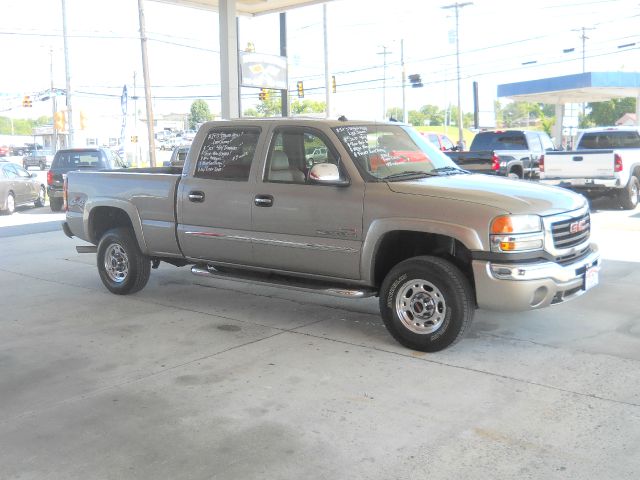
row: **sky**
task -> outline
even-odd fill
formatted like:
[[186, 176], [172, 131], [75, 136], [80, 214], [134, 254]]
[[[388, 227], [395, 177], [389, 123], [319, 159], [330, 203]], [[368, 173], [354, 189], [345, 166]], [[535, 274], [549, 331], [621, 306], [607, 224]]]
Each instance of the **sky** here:
[[[492, 117], [497, 84], [508, 83], [582, 72], [582, 27], [586, 28], [585, 55], [586, 71], [640, 71], [640, 3], [636, 0], [556, 0], [520, 1], [477, 0], [460, 10], [459, 36], [463, 111], [472, 111], [472, 81], [479, 82], [481, 119]], [[456, 103], [456, 64], [453, 10], [441, 8], [453, 2], [424, 0], [334, 0], [328, 4], [329, 72], [336, 76], [337, 92], [332, 99], [334, 114], [363, 119], [378, 119], [383, 117], [383, 107], [401, 107], [401, 42], [407, 74], [419, 74], [425, 87], [405, 90], [408, 110], [430, 103], [443, 108]], [[120, 95], [124, 84], [133, 94], [135, 72], [138, 111], [144, 111], [137, 0], [66, 0], [69, 40], [69, 58], [75, 109], [87, 111], [89, 116], [119, 117]], [[219, 46], [217, 13], [145, 0], [151, 82], [155, 114], [186, 113], [193, 99], [205, 98], [213, 112], [220, 111]], [[50, 62], [53, 58], [53, 81], [55, 88], [65, 88], [61, 0], [1, 0], [0, 58], [4, 67], [0, 82], [0, 114], [17, 118], [51, 115], [51, 101], [35, 102], [31, 110], [20, 107], [22, 96], [45, 91], [51, 86]], [[325, 101], [323, 52], [322, 6], [314, 5], [287, 12], [289, 81], [292, 92], [300, 79], [305, 84], [305, 99]], [[258, 53], [279, 54], [279, 15], [239, 18], [239, 46], [242, 50], [251, 41]], [[253, 107], [257, 101], [258, 89], [242, 88], [242, 109]]]

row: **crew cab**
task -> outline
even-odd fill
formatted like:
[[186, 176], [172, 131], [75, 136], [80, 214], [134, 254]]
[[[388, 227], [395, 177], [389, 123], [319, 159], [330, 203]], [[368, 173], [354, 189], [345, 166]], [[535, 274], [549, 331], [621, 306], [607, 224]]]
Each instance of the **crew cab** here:
[[[282, 118], [278, 119], [248, 119], [205, 123], [196, 135], [183, 168], [169, 167], [92, 172], [72, 171], [67, 175], [65, 234], [91, 243], [77, 247], [79, 252], [96, 252], [99, 276], [107, 289], [116, 294], [131, 294], [144, 288], [151, 270], [163, 262], [179, 266], [192, 265], [193, 274], [280, 286], [304, 294], [311, 292], [351, 298], [377, 296], [383, 321], [393, 337], [405, 346], [422, 351], [439, 351], [463, 337], [477, 307], [507, 311], [524, 311], [561, 303], [579, 296], [597, 284], [600, 259], [597, 246], [590, 241], [590, 216], [586, 198], [567, 190], [470, 173], [457, 167], [450, 159], [407, 124]], [[306, 158], [320, 145], [328, 151], [324, 161]]]
[[545, 152], [555, 150], [553, 143], [548, 135], [544, 132], [520, 130], [481, 131], [474, 138], [468, 151], [459, 152], [455, 151], [445, 152], [457, 165], [472, 172], [505, 176], [512, 178], [537, 178], [539, 173], [539, 160]]
[[640, 199], [640, 127], [599, 127], [585, 130], [579, 134], [576, 151], [546, 153], [541, 163], [541, 183], [568, 188], [592, 197], [604, 195], [614, 197], [623, 209], [635, 209]]

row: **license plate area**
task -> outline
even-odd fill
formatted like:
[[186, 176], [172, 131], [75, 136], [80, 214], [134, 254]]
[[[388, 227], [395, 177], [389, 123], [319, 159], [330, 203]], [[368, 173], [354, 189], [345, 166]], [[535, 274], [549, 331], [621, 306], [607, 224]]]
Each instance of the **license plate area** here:
[[586, 291], [598, 285], [599, 281], [599, 270], [600, 270], [598, 266], [591, 266], [586, 269], [584, 277], [583, 288]]

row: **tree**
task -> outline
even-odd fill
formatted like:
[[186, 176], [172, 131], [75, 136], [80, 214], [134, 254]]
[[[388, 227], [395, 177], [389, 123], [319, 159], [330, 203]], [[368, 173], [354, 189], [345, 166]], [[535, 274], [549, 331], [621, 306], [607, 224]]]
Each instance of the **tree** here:
[[427, 121], [429, 125], [436, 126], [443, 125], [444, 123], [445, 111], [434, 105], [425, 105], [420, 108], [420, 113], [422, 113]]
[[197, 129], [199, 125], [207, 121], [211, 120], [212, 116], [210, 112], [208, 104], [202, 99], [198, 99], [192, 102], [190, 111], [189, 120], [189, 128], [193, 130]]
[[421, 112], [416, 110], [410, 110], [408, 113], [408, 121], [411, 125], [416, 126], [420, 126], [425, 125], [426, 116]]
[[393, 107], [388, 109], [387, 110], [386, 115], [386, 119], [394, 118], [397, 120], [402, 121], [403, 117], [403, 113], [402, 108], [398, 107]]
[[635, 112], [636, 106], [636, 99], [632, 97], [616, 99], [603, 102], [594, 102], [587, 105], [590, 111], [584, 120], [584, 124], [591, 124], [595, 126], [609, 126], [614, 125], [617, 120], [626, 113], [631, 113]]
[[326, 111], [326, 103], [321, 101], [305, 100], [300, 101], [296, 99], [290, 105], [290, 110], [292, 115], [297, 115], [313, 113], [322, 113]]
[[8, 117], [0, 117], [0, 134], [7, 135], [12, 135], [10, 134], [27, 136], [33, 134], [33, 129], [40, 126], [49, 125], [53, 123], [52, 117], [46, 116], [42, 116], [35, 120], [29, 119], [13, 119], [13, 133], [11, 126], [11, 119]]
[[259, 117], [269, 117], [280, 116], [282, 111], [281, 104], [281, 99], [280, 95], [269, 94], [265, 100], [260, 101], [256, 108]]

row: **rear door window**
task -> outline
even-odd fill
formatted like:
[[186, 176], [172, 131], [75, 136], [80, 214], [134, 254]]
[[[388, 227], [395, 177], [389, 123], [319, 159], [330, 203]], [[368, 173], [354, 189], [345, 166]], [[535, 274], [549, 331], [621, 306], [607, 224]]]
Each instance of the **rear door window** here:
[[100, 169], [107, 168], [99, 151], [75, 151], [73, 152], [61, 152], [56, 159], [54, 168], [69, 169]]
[[477, 134], [474, 139], [471, 146], [471, 150], [477, 151], [482, 150], [527, 150], [527, 143], [524, 134], [521, 132], [487, 132]]
[[194, 176], [198, 178], [239, 181], [248, 181], [251, 167], [257, 147], [260, 130], [256, 128], [213, 128], [208, 132], [198, 156]]
[[577, 148], [580, 149], [613, 149], [636, 148], [640, 148], [640, 134], [636, 131], [608, 131], [604, 132], [590, 132], [584, 133]]

